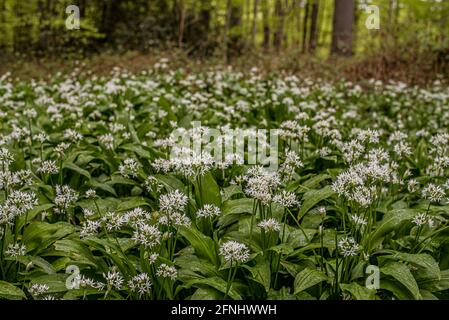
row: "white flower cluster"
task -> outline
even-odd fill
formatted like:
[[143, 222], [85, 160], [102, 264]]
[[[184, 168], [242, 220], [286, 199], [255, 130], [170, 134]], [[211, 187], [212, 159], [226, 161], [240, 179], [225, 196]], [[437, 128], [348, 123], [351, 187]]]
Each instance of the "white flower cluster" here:
[[220, 216], [221, 212], [220, 208], [212, 204], [205, 204], [203, 207], [196, 212], [196, 216], [199, 218], [214, 218], [212, 217]]
[[[74, 190], [69, 186], [67, 185], [62, 185], [64, 186], [57, 185], [56, 188], [56, 196], [54, 200], [54, 202], [58, 207], [61, 210], [67, 210], [73, 203], [77, 201], [79, 197], [79, 193]], [[58, 214], [61, 211], [57, 211]]]
[[266, 170], [261, 166], [254, 166], [248, 170], [246, 174], [243, 178], [246, 184], [244, 191], [248, 196], [256, 199], [260, 201], [264, 204], [267, 204], [271, 202], [273, 198], [274, 191], [280, 186], [281, 182], [279, 176], [276, 172], [271, 172]]
[[15, 219], [19, 216], [34, 208], [38, 203], [36, 196], [33, 192], [25, 192], [17, 190], [13, 190], [8, 196], [2, 205], [0, 205], [0, 225], [6, 224], [10, 224], [14, 223]]
[[278, 232], [281, 230], [281, 226], [279, 222], [277, 220], [273, 218], [269, 218], [261, 221], [258, 223], [258, 227], [259, 227], [267, 232]]
[[168, 278], [174, 281], [177, 278], [178, 274], [177, 270], [174, 266], [170, 266], [164, 263], [158, 267], [156, 271], [156, 275], [159, 277], [166, 278]]
[[340, 250], [344, 257], [356, 256], [358, 253], [360, 249], [360, 247], [357, 243], [354, 238], [350, 237], [343, 237], [338, 243], [338, 249]]
[[220, 246], [219, 252], [223, 257], [226, 262], [235, 263], [242, 263], [246, 262], [249, 258], [249, 250], [246, 245], [232, 240], [225, 242]]

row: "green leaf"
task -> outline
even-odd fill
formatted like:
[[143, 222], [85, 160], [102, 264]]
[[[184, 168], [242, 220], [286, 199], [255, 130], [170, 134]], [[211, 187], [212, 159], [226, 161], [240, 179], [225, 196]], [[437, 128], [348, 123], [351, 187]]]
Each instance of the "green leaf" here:
[[148, 202], [142, 197], [130, 197], [132, 198], [127, 198], [127, 200], [120, 202], [116, 210], [119, 211], [126, 211], [137, 207], [148, 206], [149, 206]]
[[[219, 277], [209, 277], [211, 278], [206, 278], [196, 279], [189, 281], [183, 284], [182, 287], [186, 288], [190, 288], [192, 286], [201, 287], [201, 285], [206, 285], [211, 287], [225, 294], [226, 292], [227, 285], [226, 281]], [[231, 288], [229, 291], [228, 296], [234, 300], [241, 300], [242, 298], [239, 293], [235, 290], [234, 286], [231, 286]]]
[[70, 274], [65, 274], [59, 273], [57, 274], [45, 275], [33, 276], [29, 278], [31, 281], [30, 286], [33, 284], [45, 284], [49, 286], [48, 294], [49, 293], [56, 293], [65, 292], [69, 290], [66, 285], [66, 280], [69, 275]]
[[203, 204], [213, 204], [219, 207], [221, 206], [221, 198], [220, 189], [212, 174], [208, 171], [205, 175], [201, 176], [201, 186], [200, 190], [196, 194], [197, 198], [201, 198]]
[[266, 292], [268, 293], [270, 289], [271, 279], [271, 275], [270, 264], [269, 260], [262, 256], [263, 260], [258, 261], [255, 266], [251, 267], [245, 265], [242, 267], [244, 267], [250, 271], [252, 275], [252, 279], [257, 282], [264, 286]]
[[29, 252], [37, 249], [36, 253], [48, 248], [51, 244], [57, 240], [62, 238], [74, 232], [75, 231], [75, 227], [65, 222], [57, 222], [52, 224], [44, 222], [33, 222], [25, 228], [23, 235], [22, 242], [26, 245], [28, 253]]
[[254, 200], [247, 198], [241, 198], [243, 199], [230, 200], [224, 201], [222, 209], [222, 213], [218, 220], [217, 225], [220, 227], [225, 227], [237, 221], [244, 215], [252, 213]]
[[31, 210], [25, 215], [21, 215], [18, 219], [17, 225], [19, 229], [23, 227], [24, 226], [26, 221], [27, 221], [27, 223], [31, 222], [38, 214], [44, 211], [51, 209], [55, 205], [51, 203], [48, 203], [37, 206]]
[[91, 250], [79, 240], [72, 240], [67, 239], [63, 240], [60, 240], [55, 243], [55, 250], [67, 253], [69, 257], [76, 261], [80, 263], [84, 263], [94, 267], [98, 267], [98, 263]]
[[97, 181], [94, 179], [93, 178], [90, 182], [91, 186], [94, 188], [100, 189], [102, 190], [110, 193], [116, 197], [117, 197], [117, 195], [115, 189], [111, 186], [106, 183], [101, 183]]
[[363, 287], [355, 282], [350, 283], [352, 284], [340, 284], [340, 288], [345, 291], [348, 291], [352, 296], [354, 298], [357, 300], [371, 300], [375, 299], [375, 296], [376, 290]]
[[429, 278], [427, 279], [419, 280], [418, 283], [420, 287], [421, 288], [434, 292], [449, 290], [449, 269], [441, 271], [440, 277]]
[[433, 257], [428, 254], [413, 254], [398, 252], [393, 252], [393, 254], [388, 256], [383, 256], [380, 258], [387, 259], [391, 259], [398, 260], [410, 263], [418, 267], [420, 267], [426, 270], [429, 278], [440, 278], [440, 269], [437, 263]]
[[390, 262], [384, 266], [380, 269], [383, 274], [391, 276], [395, 279], [401, 284], [408, 289], [415, 299], [422, 299], [420, 294], [418, 285], [416, 281], [410, 271], [409, 268], [402, 263], [398, 262]]
[[18, 300], [25, 299], [26, 297], [25, 293], [23, 291], [12, 284], [5, 281], [0, 281], [0, 297], [11, 300]]
[[84, 176], [89, 179], [91, 179], [91, 176], [89, 172], [88, 171], [81, 168], [79, 166], [72, 162], [64, 162], [63, 164], [63, 168], [66, 169], [68, 169], [76, 172], [83, 176]]
[[325, 188], [314, 190], [310, 190], [305, 193], [303, 197], [303, 202], [299, 211], [298, 216], [298, 220], [302, 218], [306, 213], [321, 201], [330, 197], [335, 194], [333, 190], [332, 190], [330, 186], [323, 187]]
[[199, 231], [193, 228], [179, 227], [179, 232], [192, 246], [195, 250], [196, 255], [200, 258], [204, 258], [214, 265], [219, 267], [220, 262], [217, 255], [216, 244], [212, 239], [206, 236]]
[[379, 225], [375, 230], [375, 231], [371, 233], [370, 240], [367, 242], [370, 244], [370, 248], [375, 248], [383, 241], [383, 237], [387, 234], [393, 231], [399, 225], [404, 221], [411, 219], [418, 213], [415, 209], [398, 209], [397, 210], [393, 210], [386, 213]]
[[217, 290], [213, 288], [209, 287], [205, 287], [201, 288], [198, 288], [190, 298], [190, 300], [218, 300], [222, 297], [221, 293]]
[[323, 281], [329, 280], [328, 279], [328, 277], [322, 272], [321, 271], [308, 268], [306, 268], [297, 274], [294, 281], [294, 293], [295, 295]]

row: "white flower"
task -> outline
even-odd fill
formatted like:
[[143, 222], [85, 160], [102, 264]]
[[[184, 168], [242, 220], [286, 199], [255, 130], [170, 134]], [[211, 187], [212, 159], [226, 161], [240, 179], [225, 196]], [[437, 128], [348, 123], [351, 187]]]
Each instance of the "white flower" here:
[[281, 227], [280, 223], [273, 218], [269, 218], [271, 219], [265, 219], [258, 223], [258, 226], [262, 229], [263, 229], [267, 232], [279, 232], [281, 228]]
[[63, 209], [65, 209], [69, 208], [71, 204], [78, 200], [79, 194], [74, 190], [68, 186], [66, 185], [62, 185], [64, 186], [57, 185], [56, 188], [56, 196], [54, 201], [57, 206]]
[[159, 257], [159, 254], [157, 253], [153, 253], [148, 257], [148, 261], [150, 265], [152, 265], [156, 262]]
[[98, 137], [98, 141], [103, 144], [106, 148], [107, 149], [111, 150], [114, 149], [114, 138], [112, 134], [108, 133], [109, 134], [105, 134]]
[[85, 217], [87, 218], [91, 217], [95, 215], [95, 212], [92, 210], [88, 208], [82, 208], [82, 211]]
[[72, 129], [68, 128], [70, 129], [66, 129], [64, 133], [64, 138], [71, 141], [71, 142], [75, 142], [74, 143], [81, 140], [83, 138], [82, 134], [78, 133], [76, 130]]
[[242, 263], [248, 260], [249, 258], [249, 250], [246, 245], [232, 240], [226, 242], [221, 245], [219, 250], [220, 254], [224, 257], [225, 261], [233, 263], [233, 262]]
[[93, 189], [88, 189], [85, 194], [85, 197], [88, 198], [95, 198], [96, 196], [96, 191]]
[[218, 216], [221, 214], [221, 210], [217, 206], [210, 204], [205, 204], [202, 209], [198, 210], [196, 214], [198, 218], [211, 218], [213, 217]]
[[98, 290], [102, 290], [105, 288], [106, 284], [103, 283], [86, 277], [83, 275], [81, 275], [79, 279], [79, 283], [81, 287], [90, 287]]
[[108, 287], [112, 288], [116, 288], [117, 290], [121, 290], [123, 285], [124, 279], [122, 275], [117, 271], [115, 267], [113, 267], [107, 274], [103, 273], [103, 277], [104, 277], [107, 283]]
[[422, 191], [422, 198], [427, 199], [432, 202], [439, 202], [444, 198], [445, 194], [444, 190], [439, 186], [431, 183], [429, 183]]
[[188, 199], [187, 196], [178, 190], [174, 191], [164, 195], [161, 195], [159, 201], [160, 205], [160, 210], [166, 212], [170, 213], [175, 212], [182, 212], [187, 204]]
[[46, 160], [40, 163], [40, 167], [36, 170], [37, 173], [50, 174], [57, 174], [59, 171], [59, 169], [55, 161], [51, 160]]
[[141, 166], [136, 160], [130, 158], [126, 158], [123, 162], [119, 167], [119, 171], [122, 176], [126, 178], [130, 178], [131, 177], [135, 178], [137, 177], [137, 173], [139, 169]]
[[65, 151], [70, 147], [70, 145], [69, 143], [65, 143], [61, 142], [63, 143], [58, 144], [54, 149], [55, 152], [59, 158], [63, 157], [65, 155]]
[[14, 161], [14, 157], [13, 156], [9, 150], [5, 148], [0, 148], [0, 169], [2, 169], [4, 170], [9, 167], [10, 164]]
[[338, 246], [342, 253], [344, 257], [352, 256], [356, 256], [357, 255], [360, 248], [360, 247], [352, 237], [344, 237], [339, 241]]
[[165, 278], [169, 278], [172, 280], [176, 280], [178, 272], [174, 266], [168, 266], [167, 264], [163, 263], [158, 268], [156, 272], [156, 275], [159, 277]]
[[145, 273], [140, 273], [132, 278], [132, 279], [128, 281], [128, 285], [129, 289], [133, 292], [138, 292], [140, 296], [150, 292], [152, 284], [151, 280], [150, 282], [150, 277]]
[[9, 244], [6, 250], [5, 249], [5, 254], [8, 256], [15, 258], [22, 256], [24, 256], [26, 253], [27, 249], [25, 245], [17, 243], [13, 244]]
[[82, 228], [80, 232], [80, 235], [82, 238], [92, 236], [98, 233], [101, 226], [101, 222], [100, 221], [86, 220], [83, 224]]
[[289, 207], [293, 207], [298, 205], [299, 203], [296, 198], [296, 196], [293, 192], [289, 192], [284, 190], [279, 194], [275, 195], [273, 198], [273, 202], [280, 204], [280, 205], [288, 208]]
[[4, 201], [3, 205], [0, 205], [0, 224], [13, 223], [15, 218], [21, 215], [34, 208], [38, 203], [36, 196], [33, 192], [24, 192], [16, 190], [13, 190], [6, 200]]
[[428, 217], [426, 213], [418, 213], [412, 220], [413, 223], [418, 227], [423, 225], [429, 222], [430, 219]]
[[36, 284], [32, 284], [30, 288], [28, 290], [32, 296], [39, 296], [44, 294], [48, 292], [49, 290], [49, 286], [46, 284], [40, 284], [34, 283]]
[[153, 176], [148, 176], [146, 180], [145, 181], [144, 185], [147, 192], [160, 192], [163, 188], [164, 186]]
[[139, 244], [143, 245], [147, 248], [152, 248], [159, 244], [161, 240], [162, 234], [160, 230], [155, 227], [151, 225], [146, 224], [142, 224], [134, 231], [132, 239]]
[[114, 212], [108, 212], [103, 216], [102, 220], [105, 224], [106, 229], [109, 231], [116, 231], [121, 229], [127, 222], [127, 217], [126, 215], [118, 214]]
[[368, 223], [366, 219], [358, 215], [354, 214], [355, 215], [351, 215], [351, 218], [354, 223], [358, 225], [367, 225], [367, 223]]
[[410, 193], [412, 193], [416, 192], [419, 188], [419, 183], [418, 181], [414, 179], [410, 179], [407, 184], [407, 188]]

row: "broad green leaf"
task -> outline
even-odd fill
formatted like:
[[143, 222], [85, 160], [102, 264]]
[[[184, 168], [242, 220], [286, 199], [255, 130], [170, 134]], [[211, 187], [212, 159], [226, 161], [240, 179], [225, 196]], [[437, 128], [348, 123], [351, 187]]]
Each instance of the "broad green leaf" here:
[[384, 256], [380, 258], [387, 259], [399, 260], [401, 261], [408, 262], [418, 267], [420, 267], [426, 270], [429, 278], [440, 278], [440, 270], [438, 264], [433, 257], [427, 254], [413, 254], [398, 252], [392, 252], [392, 255]]
[[36, 249], [37, 249], [36, 254], [37, 253], [48, 248], [51, 244], [57, 240], [67, 236], [75, 231], [75, 227], [65, 222], [57, 222], [52, 224], [45, 222], [34, 222], [25, 227], [22, 240], [22, 242], [26, 245], [28, 253]]
[[244, 267], [250, 271], [252, 275], [252, 280], [253, 280], [263, 285], [267, 294], [269, 290], [271, 282], [271, 275], [270, 264], [269, 260], [264, 257], [262, 257], [263, 259], [258, 261], [255, 266], [251, 267], [245, 265], [242, 267]]
[[66, 169], [68, 169], [76, 172], [83, 176], [84, 176], [89, 179], [91, 179], [91, 177], [90, 173], [86, 170], [79, 167], [79, 166], [72, 162], [64, 162], [63, 164], [63, 168]]
[[0, 297], [5, 299], [14, 300], [19, 300], [24, 299], [26, 298], [25, 294], [22, 290], [10, 283], [5, 281], [0, 281]]
[[330, 186], [323, 187], [325, 188], [314, 190], [310, 190], [305, 193], [302, 198], [303, 202], [301, 206], [300, 210], [298, 214], [298, 220], [299, 220], [311, 209], [320, 202], [330, 197], [335, 194], [333, 190], [332, 190]]
[[[219, 291], [224, 294], [226, 293], [227, 283], [226, 281], [221, 278], [217, 277], [211, 277], [209, 278], [205, 278], [192, 280], [185, 283], [182, 286], [186, 288], [190, 288], [191, 286], [200, 287], [204, 285], [210, 286], [211, 287]], [[231, 288], [228, 293], [228, 296], [234, 300], [240, 300], [242, 299], [241, 295], [237, 292], [233, 285]]]
[[117, 207], [116, 211], [125, 211], [139, 207], [144, 207], [149, 205], [145, 198], [141, 197], [132, 197], [130, 198], [122, 199], [122, 200]]
[[396, 210], [393, 210], [386, 213], [382, 220], [376, 228], [371, 234], [369, 243], [371, 248], [375, 248], [383, 241], [383, 237], [387, 234], [391, 232], [400, 224], [405, 221], [413, 218], [418, 212], [413, 209], [400, 209]]
[[17, 224], [19, 229], [23, 227], [25, 224], [30, 222], [40, 213], [47, 210], [51, 209], [55, 205], [51, 203], [47, 203], [35, 207], [26, 214], [19, 217], [18, 220]]
[[201, 198], [202, 204], [213, 204], [219, 207], [221, 206], [221, 198], [220, 189], [212, 174], [208, 172], [200, 178], [201, 182], [201, 186], [200, 190], [196, 190], [196, 197]]
[[345, 291], [347, 291], [351, 294], [354, 299], [359, 300], [371, 300], [375, 299], [375, 296], [376, 290], [363, 287], [355, 282], [353, 282], [349, 284], [340, 284], [340, 288]]
[[415, 280], [408, 267], [402, 263], [398, 262], [390, 262], [384, 266], [380, 268], [381, 272], [385, 275], [391, 276], [395, 279], [401, 284], [408, 289], [415, 299], [422, 299], [420, 294], [418, 285]]
[[199, 231], [193, 228], [180, 227], [179, 232], [192, 246], [195, 250], [196, 255], [200, 258], [204, 258], [217, 267], [220, 263], [217, 254], [216, 243], [210, 238], [206, 236]]
[[243, 199], [228, 200], [223, 203], [222, 209], [222, 213], [218, 220], [217, 225], [220, 227], [225, 227], [237, 221], [244, 215], [250, 214], [253, 210], [253, 206], [254, 200], [247, 198], [241, 198]]
[[203, 288], [198, 288], [190, 298], [190, 300], [217, 300], [221, 299], [222, 295], [219, 291], [213, 288], [209, 287], [201, 287]]
[[321, 271], [307, 268], [305, 268], [305, 269], [298, 273], [295, 278], [294, 283], [294, 293], [295, 295], [319, 283], [327, 280], [328, 279], [326, 275], [322, 272]]
[[419, 279], [418, 283], [421, 289], [422, 288], [432, 292], [436, 292], [440, 291], [449, 290], [449, 269], [441, 271], [440, 277], [438, 279], [437, 277], [420, 280]]

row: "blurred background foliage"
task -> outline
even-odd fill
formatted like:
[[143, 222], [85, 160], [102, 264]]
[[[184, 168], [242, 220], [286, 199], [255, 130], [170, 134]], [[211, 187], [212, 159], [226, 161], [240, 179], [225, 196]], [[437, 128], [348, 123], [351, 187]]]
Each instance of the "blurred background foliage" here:
[[[410, 75], [414, 65], [418, 66], [413, 78], [419, 78], [421, 74], [447, 74], [449, 62], [449, 1], [443, 0], [214, 0], [0, 0], [0, 59], [9, 60], [36, 58], [80, 59], [106, 53], [122, 54], [130, 51], [145, 54], [161, 50], [182, 52], [186, 57], [203, 58], [218, 58], [228, 63], [249, 55], [272, 58], [288, 55], [299, 61], [312, 58], [321, 62], [333, 56], [348, 56], [363, 58], [361, 62], [350, 66], [349, 71], [367, 77], [381, 77], [384, 73], [390, 76], [405, 68]], [[68, 31], [65, 24], [68, 15], [65, 8], [70, 5], [79, 6], [81, 29]], [[380, 29], [368, 29], [365, 24], [371, 13], [364, 9], [368, 5], [377, 5], [380, 11]]]

